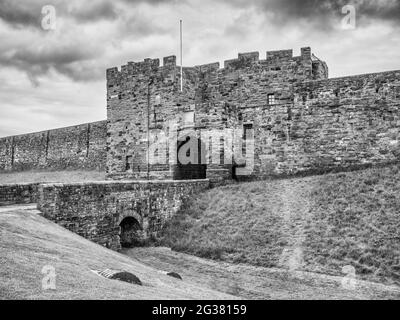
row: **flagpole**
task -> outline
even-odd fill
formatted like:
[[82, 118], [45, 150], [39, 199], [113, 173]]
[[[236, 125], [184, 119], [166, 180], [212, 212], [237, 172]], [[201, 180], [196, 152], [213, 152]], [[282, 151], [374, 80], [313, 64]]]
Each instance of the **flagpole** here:
[[182, 20], [180, 20], [180, 76], [181, 74], [180, 81], [180, 90], [182, 93], [183, 89], [183, 53], [182, 36]]

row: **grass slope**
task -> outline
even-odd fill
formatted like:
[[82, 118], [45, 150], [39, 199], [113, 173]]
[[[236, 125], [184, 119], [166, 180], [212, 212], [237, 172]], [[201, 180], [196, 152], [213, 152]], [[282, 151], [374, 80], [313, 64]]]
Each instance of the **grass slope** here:
[[66, 183], [70, 183], [86, 181], [98, 181], [105, 180], [105, 172], [96, 171], [72, 170], [70, 171], [33, 171], [11, 172], [6, 173], [4, 172], [0, 173], [0, 184], [27, 183], [54, 182]]
[[171, 247], [175, 250], [209, 258], [238, 263], [248, 263], [259, 266], [284, 268], [292, 270], [303, 270], [343, 276], [347, 266], [354, 266], [357, 278], [389, 284], [400, 285], [400, 172], [397, 165], [384, 168], [374, 168], [361, 171], [293, 179], [253, 182], [230, 185], [210, 190], [198, 196], [181, 210], [163, 230], [163, 237], [160, 244]]
[[[170, 277], [153, 268], [121, 254], [107, 249], [91, 242], [39, 216], [33, 206], [14, 206], [12, 207], [0, 207], [0, 299], [234, 299], [235, 297]], [[103, 270], [108, 268], [128, 271], [139, 277], [144, 286], [140, 286], [101, 277], [93, 273], [91, 269]], [[56, 269], [56, 290], [42, 290], [42, 283], [42, 268], [49, 265]]]
[[[250, 299], [400, 299], [400, 289], [358, 280], [357, 289], [342, 288], [342, 278], [298, 271], [288, 272], [283, 269], [272, 269], [241, 264], [232, 264], [204, 259], [172, 251], [166, 248], [145, 248], [125, 249], [126, 256], [106, 249], [82, 238], [40, 217], [34, 206], [23, 206], [0, 207], [0, 299], [204, 299], [233, 299], [239, 297]], [[100, 277], [89, 270], [107, 268], [125, 270], [131, 272], [139, 277], [144, 286], [139, 286]], [[43, 290], [41, 282], [44, 276], [41, 272], [43, 267], [50, 265], [56, 269], [56, 290]], [[183, 277], [183, 281], [166, 276], [165, 271], [176, 271]]]
[[168, 248], [159, 248], [141, 248], [125, 249], [124, 253], [136, 259], [145, 264], [165, 270], [172, 269], [176, 270], [186, 281], [219, 291], [239, 296], [248, 299], [298, 299], [302, 300], [325, 299], [329, 300], [366, 299], [400, 299], [400, 288], [358, 280], [354, 288], [344, 287], [342, 283], [343, 279], [341, 276], [328, 276], [322, 274], [298, 271], [289, 272], [284, 269], [259, 267], [246, 264], [236, 264], [200, 258], [195, 256], [173, 251]]

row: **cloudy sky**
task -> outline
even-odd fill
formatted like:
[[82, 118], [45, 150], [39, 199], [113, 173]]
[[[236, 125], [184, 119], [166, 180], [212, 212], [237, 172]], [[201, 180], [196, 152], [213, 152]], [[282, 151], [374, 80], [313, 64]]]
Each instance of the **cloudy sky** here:
[[[105, 68], [123, 65], [128, 61], [140, 61], [147, 57], [158, 58], [179, 53], [179, 18], [184, 20], [184, 62], [186, 66], [226, 60], [236, 57], [238, 52], [258, 51], [263, 59], [267, 50], [293, 49], [297, 56], [301, 47], [311, 46], [314, 53], [328, 63], [331, 77], [400, 69], [400, 0], [183, 0], [24, 0], [0, 0], [0, 137], [106, 119]], [[342, 20], [346, 15], [342, 13], [342, 7], [352, 4], [356, 10], [355, 29], [343, 29]], [[54, 6], [56, 15], [56, 20], [47, 19], [47, 11], [41, 11], [45, 5]], [[48, 30], [48, 26], [55, 26], [54, 30]]]

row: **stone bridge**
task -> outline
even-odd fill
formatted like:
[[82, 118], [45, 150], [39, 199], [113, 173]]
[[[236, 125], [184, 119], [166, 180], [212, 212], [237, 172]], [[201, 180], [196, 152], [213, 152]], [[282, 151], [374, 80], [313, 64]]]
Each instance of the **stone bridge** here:
[[184, 201], [193, 194], [209, 188], [209, 180], [188, 180], [186, 181], [157, 181], [103, 182], [66, 184], [41, 184], [38, 188], [38, 208], [46, 218], [86, 238], [113, 250], [118, 250], [123, 246], [134, 246], [139, 244], [144, 240], [157, 235], [166, 221], [181, 208]]

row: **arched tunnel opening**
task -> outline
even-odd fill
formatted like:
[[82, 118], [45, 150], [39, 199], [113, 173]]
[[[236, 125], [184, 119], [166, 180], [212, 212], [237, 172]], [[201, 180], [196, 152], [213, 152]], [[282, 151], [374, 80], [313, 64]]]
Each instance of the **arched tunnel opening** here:
[[131, 217], [126, 217], [121, 221], [120, 226], [120, 243], [122, 247], [126, 248], [137, 247], [142, 245], [143, 239], [143, 230], [140, 224], [135, 218]]

